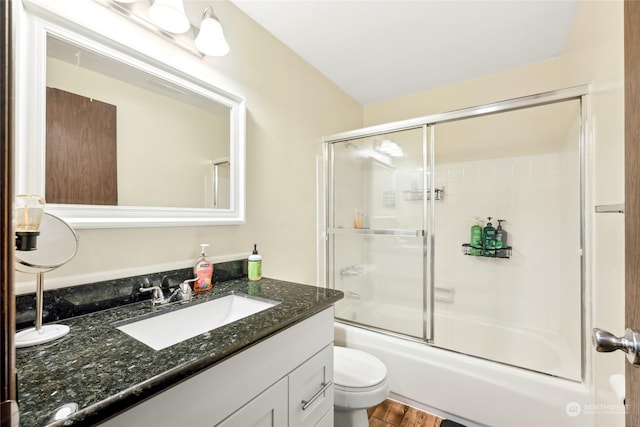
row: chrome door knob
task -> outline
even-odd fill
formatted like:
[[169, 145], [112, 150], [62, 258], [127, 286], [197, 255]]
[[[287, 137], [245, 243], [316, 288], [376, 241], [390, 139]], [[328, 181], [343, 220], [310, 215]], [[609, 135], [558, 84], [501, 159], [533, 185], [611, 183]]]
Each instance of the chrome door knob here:
[[611, 352], [617, 350], [622, 350], [627, 354], [627, 358], [630, 363], [637, 366], [640, 365], [640, 334], [633, 329], [627, 328], [623, 337], [617, 337], [607, 331], [597, 328], [593, 328], [592, 338], [593, 344], [597, 352]]

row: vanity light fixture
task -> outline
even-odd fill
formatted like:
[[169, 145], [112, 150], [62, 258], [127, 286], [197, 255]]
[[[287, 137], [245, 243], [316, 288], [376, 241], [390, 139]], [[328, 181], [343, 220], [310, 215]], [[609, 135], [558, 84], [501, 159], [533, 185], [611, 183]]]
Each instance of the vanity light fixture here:
[[180, 34], [187, 32], [192, 27], [184, 11], [184, 5], [182, 0], [155, 0], [147, 12], [152, 22], [160, 28], [171, 33]]
[[175, 44], [201, 58], [206, 55], [213, 56], [224, 56], [229, 52], [230, 47], [224, 35], [222, 27], [218, 19], [213, 12], [212, 6], [205, 6], [200, 23], [195, 21], [195, 12], [202, 9], [201, 1], [192, 1], [185, 3], [192, 20], [189, 19], [186, 13], [184, 0], [93, 0], [96, 2], [130, 19], [137, 24], [169, 40]]
[[224, 56], [229, 52], [230, 48], [224, 36], [222, 27], [216, 16], [214, 15], [211, 7], [207, 7], [204, 11], [199, 33], [195, 40], [195, 45], [197, 49], [205, 55], [216, 56]]

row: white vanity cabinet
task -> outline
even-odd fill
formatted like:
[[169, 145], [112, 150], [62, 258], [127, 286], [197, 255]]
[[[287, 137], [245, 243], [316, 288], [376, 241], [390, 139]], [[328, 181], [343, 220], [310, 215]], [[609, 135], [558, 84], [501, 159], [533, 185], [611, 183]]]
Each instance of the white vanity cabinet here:
[[287, 376], [245, 405], [217, 426], [222, 427], [242, 427], [246, 426], [273, 427], [283, 426], [300, 427], [333, 426], [333, 344], [326, 347]]
[[217, 426], [232, 427], [267, 426], [282, 427], [333, 426], [333, 306], [324, 310], [254, 345], [232, 357], [174, 386], [128, 410], [104, 422], [104, 426], [118, 427], [137, 425], [207, 427]]

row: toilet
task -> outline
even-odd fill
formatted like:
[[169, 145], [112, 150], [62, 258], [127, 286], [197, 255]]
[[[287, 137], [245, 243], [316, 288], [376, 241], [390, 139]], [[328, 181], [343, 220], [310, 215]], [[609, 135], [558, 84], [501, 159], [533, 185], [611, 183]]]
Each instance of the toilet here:
[[389, 393], [389, 387], [386, 367], [383, 362], [374, 356], [363, 351], [344, 347], [334, 346], [334, 427], [369, 427], [367, 409], [376, 405], [385, 400]]

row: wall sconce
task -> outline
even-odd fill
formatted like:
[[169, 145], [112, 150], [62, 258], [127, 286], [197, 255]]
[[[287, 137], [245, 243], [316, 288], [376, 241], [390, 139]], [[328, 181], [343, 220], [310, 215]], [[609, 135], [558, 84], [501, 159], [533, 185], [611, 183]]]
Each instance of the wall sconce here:
[[199, 51], [206, 55], [217, 56], [224, 56], [229, 52], [230, 48], [224, 36], [222, 27], [217, 18], [213, 13], [212, 7], [207, 7], [204, 11], [199, 33], [195, 41], [195, 45]]
[[31, 251], [37, 249], [37, 236], [40, 234], [39, 229], [43, 218], [45, 202], [43, 198], [35, 195], [17, 195], [15, 205], [16, 241], [16, 250], [23, 251]]
[[[200, 57], [205, 55], [214, 56], [224, 56], [229, 52], [230, 48], [223, 33], [222, 27], [211, 6], [207, 6], [202, 13], [202, 20], [198, 23], [200, 28], [192, 25], [185, 11], [185, 6], [183, 0], [153, 0], [152, 4], [147, 1], [123, 0], [93, 0], [129, 18], [136, 23], [170, 40], [177, 45]], [[187, 3], [187, 7], [197, 5], [201, 6], [201, 2]], [[193, 9], [189, 15], [194, 16]]]

